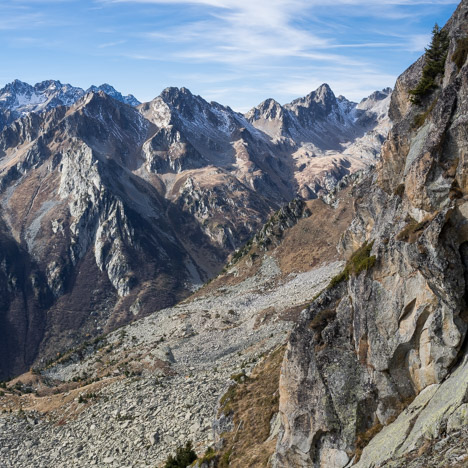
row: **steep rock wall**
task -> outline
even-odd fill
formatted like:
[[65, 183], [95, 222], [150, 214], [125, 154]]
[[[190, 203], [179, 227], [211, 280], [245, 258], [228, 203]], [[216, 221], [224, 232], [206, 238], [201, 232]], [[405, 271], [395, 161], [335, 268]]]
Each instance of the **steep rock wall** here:
[[[440, 385], [463, 355], [468, 318], [467, 301], [468, 202], [466, 172], [468, 141], [467, 127], [468, 103], [468, 69], [465, 64], [459, 71], [451, 59], [459, 38], [468, 36], [468, 2], [463, 0], [446, 27], [450, 37], [450, 44], [444, 77], [440, 79], [440, 86], [419, 106], [410, 103], [408, 92], [419, 81], [424, 63], [423, 57], [398, 79], [392, 99], [390, 112], [395, 124], [382, 151], [382, 160], [375, 172], [355, 190], [357, 214], [342, 240], [342, 248], [350, 258], [349, 274], [344, 274], [303, 313], [301, 323], [291, 336], [283, 365], [280, 382], [282, 427], [273, 465], [280, 467], [306, 467], [341, 468], [356, 463], [364, 446], [384, 426], [390, 425], [419, 394], [432, 385]], [[350, 254], [363, 245], [372, 246], [366, 258], [357, 259]], [[371, 456], [362, 466], [375, 466]]]

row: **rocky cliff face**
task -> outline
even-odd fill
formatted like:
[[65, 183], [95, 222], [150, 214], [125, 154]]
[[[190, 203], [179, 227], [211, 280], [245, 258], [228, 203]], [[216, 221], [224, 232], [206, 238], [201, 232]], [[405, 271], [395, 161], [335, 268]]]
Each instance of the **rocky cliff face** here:
[[21, 248], [9, 233], [4, 220], [0, 218], [0, 311], [0, 351], [2, 355], [2, 376], [13, 376], [18, 369], [24, 369], [34, 360], [36, 351], [40, 343], [46, 322], [45, 311], [52, 303], [52, 296], [47, 285], [47, 280], [44, 274], [25, 249]]
[[[302, 321], [291, 336], [283, 365], [280, 383], [280, 408], [282, 423], [274, 464], [279, 467], [342, 467], [356, 464], [361, 467], [388, 466], [391, 459], [422, 447], [425, 440], [432, 440], [466, 423], [466, 382], [459, 383], [463, 370], [454, 371], [466, 357], [465, 339], [468, 321], [467, 296], [467, 209], [466, 157], [468, 145], [466, 126], [468, 82], [468, 68], [464, 63], [460, 71], [451, 58], [460, 39], [468, 36], [468, 2], [463, 1], [445, 28], [451, 38], [444, 74], [436, 90], [419, 106], [410, 103], [408, 91], [415, 87], [421, 76], [424, 58], [408, 69], [397, 81], [389, 110], [395, 124], [383, 148], [382, 159], [375, 172], [355, 190], [357, 215], [342, 240], [341, 247], [349, 259], [347, 267], [303, 314]], [[361, 455], [362, 449], [383, 426], [382, 431]], [[415, 400], [405, 413], [400, 412]]]

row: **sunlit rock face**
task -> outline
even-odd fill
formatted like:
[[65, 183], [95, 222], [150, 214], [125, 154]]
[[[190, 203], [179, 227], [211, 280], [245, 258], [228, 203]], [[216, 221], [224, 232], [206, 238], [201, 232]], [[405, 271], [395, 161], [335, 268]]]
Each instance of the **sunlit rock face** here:
[[[302, 322], [292, 334], [284, 362], [280, 381], [282, 425], [274, 464], [279, 467], [344, 467], [357, 461], [362, 449], [382, 426], [388, 426], [363, 455], [359, 467], [384, 466], [393, 457], [401, 456], [422, 444], [425, 438], [435, 438], [442, 434], [453, 411], [463, 414], [463, 399], [458, 398], [459, 385], [467, 385], [459, 375], [440, 389], [455, 395], [453, 401], [441, 404], [439, 389], [434, 394], [440, 403], [437, 421], [422, 410], [429, 400], [432, 408], [437, 406], [425, 389], [436, 390], [465, 355], [464, 342], [467, 328], [468, 232], [466, 228], [468, 211], [466, 173], [468, 141], [466, 130], [468, 76], [466, 64], [459, 70], [451, 59], [459, 38], [468, 35], [468, 2], [463, 1], [446, 27], [450, 41], [444, 76], [440, 80], [440, 85], [422, 106], [411, 105], [408, 91], [416, 86], [421, 76], [424, 59], [419, 60], [398, 79], [389, 110], [394, 126], [382, 150], [382, 159], [375, 170], [355, 191], [357, 215], [341, 241], [341, 247], [350, 259], [351, 274], [323, 293], [303, 314]], [[411, 435], [411, 444], [404, 444], [391, 424], [399, 414], [398, 427], [406, 427], [404, 434]], [[422, 403], [413, 407], [414, 417], [407, 425], [403, 420], [410, 413], [401, 413], [415, 398]], [[370, 247], [362, 259], [353, 254], [364, 244]]]

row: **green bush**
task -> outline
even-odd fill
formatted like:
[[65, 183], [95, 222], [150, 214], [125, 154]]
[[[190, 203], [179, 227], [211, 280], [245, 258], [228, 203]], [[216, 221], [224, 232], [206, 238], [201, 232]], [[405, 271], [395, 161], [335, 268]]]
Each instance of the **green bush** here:
[[426, 63], [423, 69], [422, 76], [416, 88], [409, 91], [411, 98], [411, 103], [420, 104], [423, 98], [428, 95], [431, 91], [437, 87], [436, 80], [437, 77], [444, 72], [445, 63], [447, 56], [449, 44], [449, 38], [447, 32], [442, 30], [437, 24], [433, 27], [432, 38], [429, 48], [427, 48], [425, 53]]
[[341, 282], [347, 280], [352, 276], [358, 276], [361, 272], [369, 269], [373, 267], [376, 261], [376, 256], [369, 256], [374, 242], [369, 243], [365, 242], [361, 247], [352, 254], [345, 267], [344, 270], [332, 278], [326, 289], [330, 289]]
[[232, 454], [232, 449], [229, 449], [228, 451], [224, 453], [219, 462], [219, 468], [225, 468], [229, 467], [231, 454]]
[[239, 384], [239, 383], [243, 383], [248, 379], [244, 372], [240, 372], [242, 373], [232, 374], [230, 377], [230, 379], [234, 381]]
[[197, 456], [193, 449], [191, 441], [188, 441], [185, 446], [177, 447], [175, 456], [170, 455], [165, 463], [164, 468], [186, 468], [196, 460], [197, 460]]
[[232, 410], [231, 405], [231, 401], [236, 395], [236, 385], [231, 385], [225, 394], [221, 397], [220, 402], [220, 409], [219, 413], [221, 413], [227, 416], [231, 413]]

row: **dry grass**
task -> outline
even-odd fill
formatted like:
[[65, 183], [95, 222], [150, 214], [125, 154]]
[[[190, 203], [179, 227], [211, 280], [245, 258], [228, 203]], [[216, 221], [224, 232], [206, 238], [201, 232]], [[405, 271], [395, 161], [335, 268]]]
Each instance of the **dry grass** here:
[[283, 275], [287, 275], [293, 272], [300, 273], [341, 258], [336, 249], [339, 239], [350, 223], [354, 214], [353, 202], [350, 194], [351, 189], [347, 188], [340, 194], [338, 208], [334, 209], [320, 200], [314, 200], [307, 202], [307, 206], [313, 215], [301, 220], [293, 227], [287, 231], [281, 244], [274, 252], [274, 256], [278, 259]]
[[380, 432], [383, 428], [382, 424], [376, 422], [376, 424], [363, 433], [357, 435], [356, 443], [355, 462], [356, 463], [358, 462], [362, 454], [363, 450], [373, 438], [376, 435]]
[[402, 241], [410, 243], [416, 242], [427, 226], [431, 221], [433, 217], [427, 217], [418, 223], [415, 219], [410, 219], [404, 228], [399, 232], [395, 239]]
[[323, 309], [310, 321], [309, 326], [310, 328], [321, 332], [329, 322], [335, 318], [336, 314], [336, 309]]
[[232, 412], [234, 431], [223, 434], [225, 441], [224, 447], [220, 454], [221, 466], [244, 468], [251, 467], [266, 467], [268, 460], [273, 453], [276, 445], [276, 440], [267, 441], [270, 433], [270, 421], [273, 415], [278, 412], [279, 398], [279, 380], [281, 364], [283, 359], [285, 348], [281, 347], [275, 351], [260, 363], [246, 382], [232, 386], [223, 399], [221, 410], [226, 413]]
[[453, 60], [457, 66], [458, 71], [460, 71], [466, 61], [466, 59], [468, 55], [468, 38], [466, 37], [459, 39], [457, 42], [457, 47], [451, 58], [452, 58], [452, 62]]
[[37, 396], [31, 393], [22, 395], [7, 393], [2, 397], [0, 397], [0, 402], [15, 413], [21, 409], [25, 411], [36, 411], [48, 415], [50, 419], [57, 422], [57, 424], [64, 425], [69, 421], [75, 419], [86, 407], [92, 405], [92, 400], [85, 404], [79, 404], [77, 401], [80, 395], [91, 394], [98, 394], [102, 388], [111, 384], [122, 378], [120, 377], [114, 377], [98, 382], [94, 382], [88, 385], [76, 387], [77, 384], [67, 384], [54, 389], [57, 393], [52, 392], [48, 392], [42, 396]]

